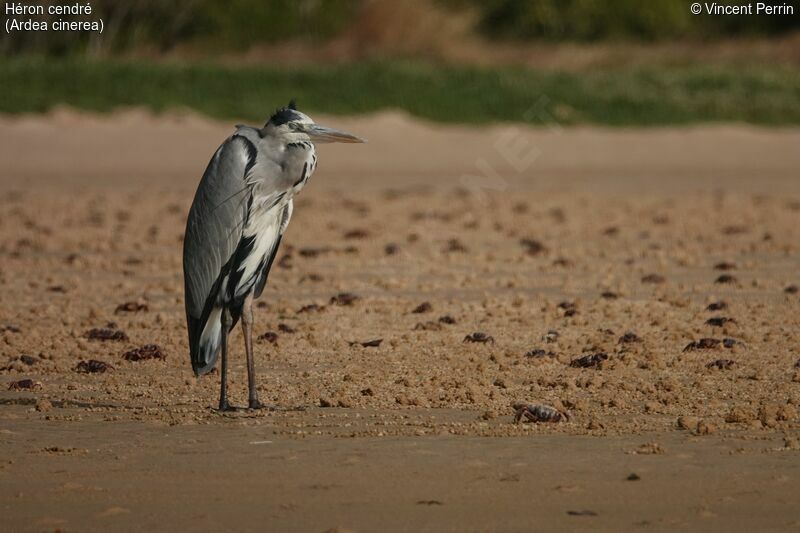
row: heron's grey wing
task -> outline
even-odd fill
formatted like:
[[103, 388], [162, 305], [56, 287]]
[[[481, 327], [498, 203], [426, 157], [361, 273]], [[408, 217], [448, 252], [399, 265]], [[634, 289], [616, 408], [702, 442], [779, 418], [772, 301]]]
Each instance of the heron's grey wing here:
[[192, 357], [194, 363], [202, 333], [209, 315], [214, 306], [220, 304], [220, 285], [239, 242], [247, 219], [248, 205], [251, 200], [251, 188], [245, 179], [256, 158], [256, 149], [250, 140], [234, 134], [217, 151], [210, 162], [200, 182], [188, 217], [184, 240], [183, 262], [185, 287], [185, 304]]
[[254, 287], [254, 294], [255, 298], [260, 297], [266, 284], [267, 279], [276, 255], [281, 242], [282, 236], [286, 229], [290, 220], [293, 210], [293, 200], [289, 200], [283, 209], [280, 216], [280, 226], [277, 238], [268, 255], [265, 264], [260, 273]]

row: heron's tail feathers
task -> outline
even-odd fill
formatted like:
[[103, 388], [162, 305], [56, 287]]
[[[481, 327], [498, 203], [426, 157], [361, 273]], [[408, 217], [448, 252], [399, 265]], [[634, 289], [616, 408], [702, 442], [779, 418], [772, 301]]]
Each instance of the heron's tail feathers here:
[[190, 352], [192, 367], [196, 376], [203, 375], [211, 371], [215, 366], [218, 354], [221, 348], [222, 336], [222, 307], [216, 307], [211, 310], [205, 324], [199, 320], [190, 318], [190, 323], [196, 320], [196, 323], [190, 325]]

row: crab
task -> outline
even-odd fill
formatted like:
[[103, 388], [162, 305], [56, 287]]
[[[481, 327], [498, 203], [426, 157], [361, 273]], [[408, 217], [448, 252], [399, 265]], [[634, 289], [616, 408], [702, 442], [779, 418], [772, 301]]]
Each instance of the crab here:
[[596, 353], [574, 359], [570, 362], [570, 366], [576, 368], [601, 368], [604, 361], [608, 360], [609, 356], [605, 353]]
[[465, 336], [463, 342], [483, 343], [484, 344], [491, 342], [493, 344], [495, 343], [495, 339], [490, 335], [486, 333], [482, 332], [475, 332]]
[[8, 390], [28, 390], [37, 388], [41, 388], [42, 384], [40, 382], [29, 379], [21, 379], [23, 380], [13, 381], [9, 383]]
[[716, 327], [724, 327], [728, 324], [737, 324], [737, 321], [735, 319], [727, 317], [712, 317], [707, 320], [705, 324]]
[[91, 359], [87, 361], [80, 361], [76, 366], [74, 370], [80, 373], [97, 373], [112, 372], [115, 370], [113, 366], [102, 361]]
[[127, 341], [128, 337], [126, 333], [120, 330], [110, 327], [104, 328], [92, 328], [85, 333], [85, 337], [90, 340], [109, 341]]
[[524, 416], [529, 422], [554, 422], [569, 421], [570, 417], [568, 413], [550, 406], [537, 404], [528, 404], [524, 402], [513, 402], [512, 407], [515, 411], [515, 415], [514, 422], [519, 424]]
[[139, 361], [151, 359], [165, 359], [165, 355], [162, 350], [161, 347], [155, 344], [147, 344], [135, 349], [125, 352], [122, 357], [128, 361]]
[[710, 369], [729, 370], [733, 368], [736, 364], [734, 360], [728, 359], [718, 359], [713, 361], [706, 364], [706, 368]]
[[701, 338], [701, 340], [689, 342], [683, 350], [683, 352], [699, 350], [712, 349], [717, 348], [721, 341], [715, 338]]
[[355, 294], [349, 293], [340, 293], [330, 298], [329, 304], [333, 305], [346, 306], [351, 306], [355, 302], [361, 298]]

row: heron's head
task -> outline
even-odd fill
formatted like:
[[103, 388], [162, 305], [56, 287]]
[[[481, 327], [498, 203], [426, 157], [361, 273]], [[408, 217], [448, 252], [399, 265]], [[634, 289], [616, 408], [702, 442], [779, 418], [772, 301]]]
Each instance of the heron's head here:
[[287, 142], [310, 141], [316, 143], [342, 142], [347, 143], [364, 143], [363, 139], [346, 132], [316, 124], [308, 115], [296, 110], [295, 101], [293, 100], [285, 107], [277, 110], [270, 118], [262, 130], [264, 134], [273, 136]]

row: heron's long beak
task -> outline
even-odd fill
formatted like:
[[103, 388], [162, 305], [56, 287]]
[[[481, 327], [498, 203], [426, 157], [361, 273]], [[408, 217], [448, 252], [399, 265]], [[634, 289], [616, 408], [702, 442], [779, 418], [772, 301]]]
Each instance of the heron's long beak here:
[[305, 131], [309, 136], [313, 142], [322, 143], [340, 142], [345, 143], [363, 143], [367, 141], [356, 136], [343, 131], [315, 124], [311, 124], [304, 127]]

